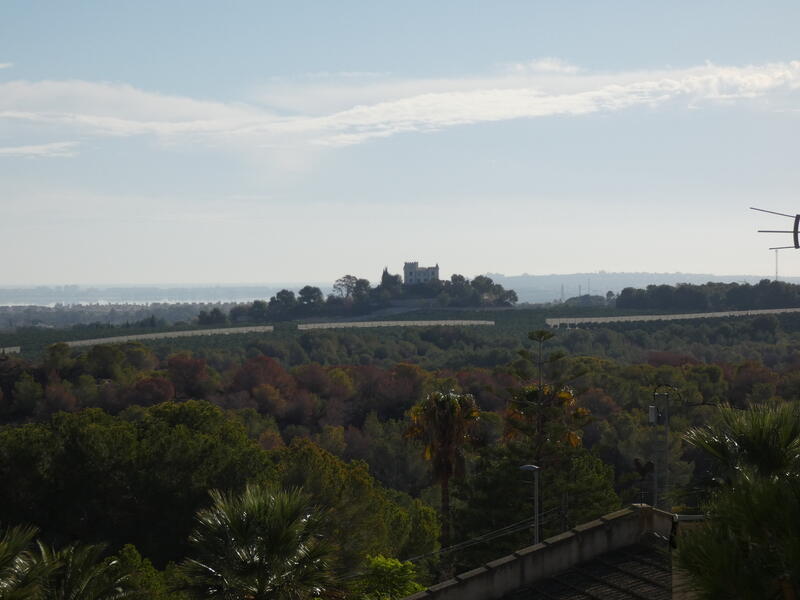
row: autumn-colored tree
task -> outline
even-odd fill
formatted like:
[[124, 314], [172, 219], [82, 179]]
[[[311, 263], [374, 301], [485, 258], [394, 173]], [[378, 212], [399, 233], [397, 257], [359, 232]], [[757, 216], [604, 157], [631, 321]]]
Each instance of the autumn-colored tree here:
[[284, 398], [292, 397], [296, 389], [295, 379], [274, 359], [266, 356], [259, 356], [248, 361], [235, 373], [233, 378], [232, 389], [236, 391], [246, 391], [251, 392], [260, 385], [269, 384], [278, 390]]
[[169, 377], [175, 389], [175, 396], [186, 398], [205, 398], [214, 386], [210, 371], [205, 360], [201, 358], [195, 358], [187, 353], [172, 355], [167, 362]]
[[129, 403], [142, 406], [149, 406], [168, 401], [175, 397], [175, 388], [170, 380], [163, 377], [155, 376], [153, 377], [147, 377], [138, 381], [129, 392], [126, 399]]

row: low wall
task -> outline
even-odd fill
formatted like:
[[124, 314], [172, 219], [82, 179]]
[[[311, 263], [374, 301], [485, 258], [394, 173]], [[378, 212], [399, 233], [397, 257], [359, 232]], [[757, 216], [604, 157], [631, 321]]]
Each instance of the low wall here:
[[427, 320], [425, 321], [375, 321], [341, 322], [317, 323], [298, 324], [297, 329], [301, 330], [330, 329], [339, 328], [363, 328], [386, 327], [417, 327], [440, 326], [491, 326], [495, 325], [495, 321], [473, 320]]
[[576, 527], [569, 531], [486, 564], [474, 570], [463, 573], [406, 598], [405, 600], [497, 600], [510, 593], [567, 570], [576, 565], [613, 551], [638, 543], [645, 533], [652, 532], [669, 537], [673, 523], [673, 515], [646, 505], [635, 506], [606, 515], [596, 520]]
[[545, 319], [546, 325], [552, 328], [557, 328], [563, 325], [568, 327], [583, 324], [594, 324], [630, 322], [663, 321], [714, 318], [739, 317], [776, 314], [793, 313], [800, 312], [800, 308], [785, 308], [781, 309], [762, 309], [735, 311], [672, 314], [658, 315], [634, 315], [603, 317], [570, 317]]
[[92, 346], [101, 344], [122, 343], [133, 341], [165, 339], [184, 337], [189, 337], [209, 335], [223, 335], [266, 332], [273, 332], [274, 326], [252, 326], [250, 327], [218, 328], [212, 329], [194, 330], [138, 334], [126, 336], [118, 336], [63, 342], [70, 347], [75, 347]]

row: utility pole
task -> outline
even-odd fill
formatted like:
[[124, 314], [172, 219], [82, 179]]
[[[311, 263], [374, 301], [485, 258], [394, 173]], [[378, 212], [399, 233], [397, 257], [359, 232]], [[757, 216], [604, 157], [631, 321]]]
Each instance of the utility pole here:
[[[652, 504], [653, 507], [658, 507], [658, 483], [659, 459], [658, 452], [655, 452], [653, 459], [654, 466], [653, 473], [653, 481]], [[654, 425], [658, 424], [660, 415], [658, 409], [654, 404], [649, 407], [649, 422]]]
[[[665, 427], [664, 436], [665, 441], [663, 466], [664, 472], [664, 487], [662, 497], [663, 501], [668, 502], [669, 484], [670, 477], [669, 472], [669, 452], [670, 428], [669, 424], [670, 412], [669, 414], [671, 396], [674, 392], [681, 401], [681, 396], [679, 390], [671, 385], [662, 384], [656, 386], [653, 392], [653, 405], [650, 406], [649, 415], [650, 424], [658, 424], [663, 421]], [[654, 473], [654, 491], [653, 506], [658, 507], [658, 471], [660, 462], [656, 453]], [[657, 401], [663, 398], [663, 410], [659, 410]], [[671, 508], [667, 505], [667, 509]]]
[[529, 464], [519, 467], [520, 470], [534, 473], [534, 529], [533, 544], [535, 545], [539, 543], [540, 536], [539, 525], [539, 475], [540, 467], [536, 465]]
[[779, 281], [778, 270], [778, 254], [779, 250], [776, 248], [774, 249], [775, 255], [775, 282]]

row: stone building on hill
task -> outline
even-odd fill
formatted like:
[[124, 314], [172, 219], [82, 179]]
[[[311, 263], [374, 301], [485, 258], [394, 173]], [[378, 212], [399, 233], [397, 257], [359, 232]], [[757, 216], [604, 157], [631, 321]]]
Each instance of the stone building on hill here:
[[439, 267], [438, 263], [433, 267], [420, 267], [418, 262], [406, 262], [403, 269], [405, 285], [413, 285], [426, 283], [439, 280]]

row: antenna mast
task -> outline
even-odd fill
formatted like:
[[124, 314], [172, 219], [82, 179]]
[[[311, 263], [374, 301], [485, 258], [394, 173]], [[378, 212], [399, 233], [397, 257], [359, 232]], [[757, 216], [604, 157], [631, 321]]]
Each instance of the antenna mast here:
[[[761, 233], [773, 233], [792, 234], [793, 238], [793, 246], [787, 246], [771, 247], [770, 250], [792, 249], [800, 249], [800, 214], [791, 215], [754, 207], [749, 207], [753, 210], [766, 213], [790, 218], [794, 220], [793, 229], [791, 230], [757, 230]], [[776, 267], [776, 281], [777, 279], [777, 265]], [[776, 253], [776, 266], [777, 264], [777, 251]]]

